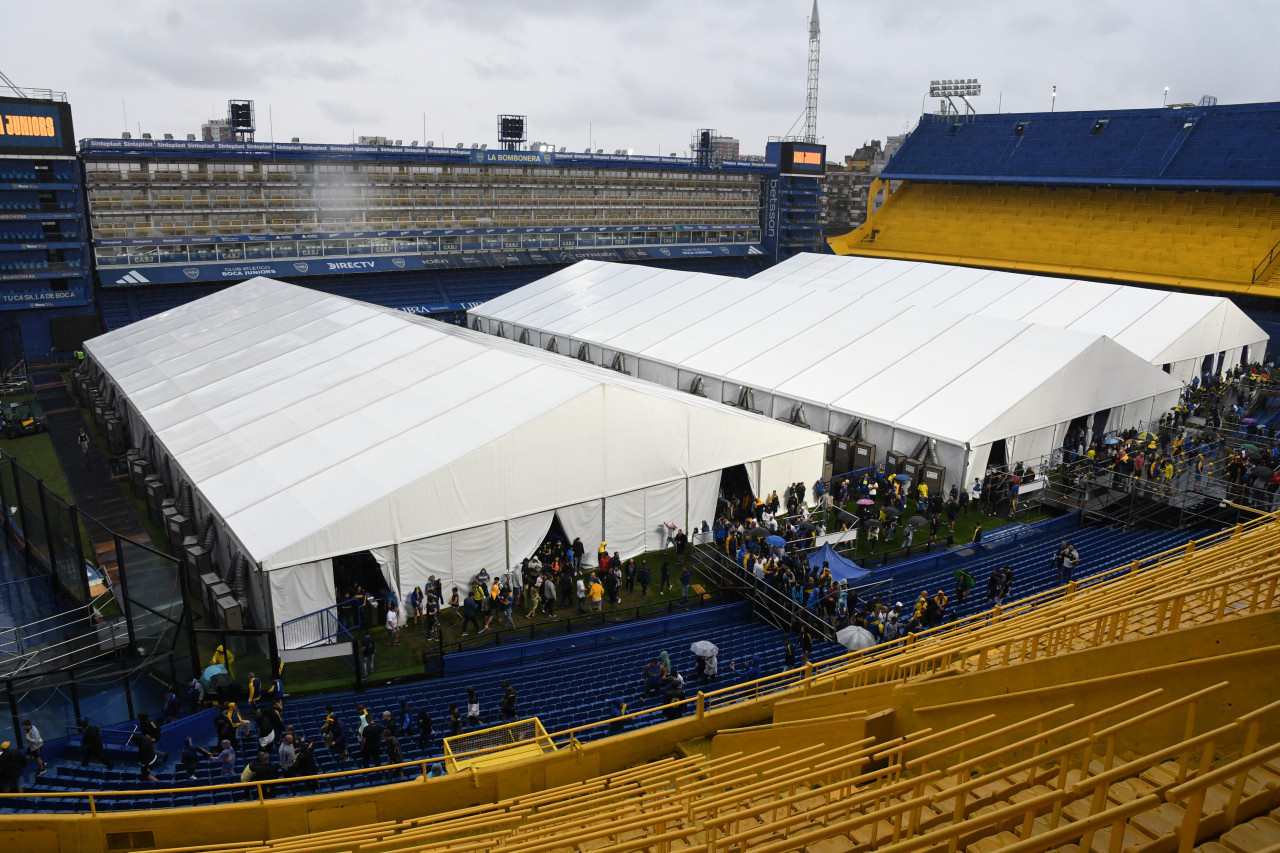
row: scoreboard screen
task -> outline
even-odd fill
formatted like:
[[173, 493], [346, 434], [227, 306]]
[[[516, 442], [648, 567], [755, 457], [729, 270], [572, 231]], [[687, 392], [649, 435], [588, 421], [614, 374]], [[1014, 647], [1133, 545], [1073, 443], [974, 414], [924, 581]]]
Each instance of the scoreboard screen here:
[[788, 141], [781, 143], [780, 154], [780, 173], [784, 175], [813, 176], [822, 176], [825, 172], [826, 145]]
[[0, 97], [0, 154], [40, 156], [58, 155], [75, 156], [75, 142], [69, 105], [62, 102]]

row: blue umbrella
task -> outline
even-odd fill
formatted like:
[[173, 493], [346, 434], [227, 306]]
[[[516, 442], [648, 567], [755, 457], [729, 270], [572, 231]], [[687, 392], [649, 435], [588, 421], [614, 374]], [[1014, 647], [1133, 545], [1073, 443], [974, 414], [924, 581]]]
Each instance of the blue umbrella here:
[[1120, 443], [1119, 439], [1115, 437], [1110, 437], [1104, 440], [1104, 444], [1111, 445]]
[[771, 535], [765, 538], [765, 543], [773, 547], [785, 547], [786, 543], [786, 540], [779, 536], [775, 535]]
[[911, 480], [911, 476], [904, 473], [895, 475], [894, 479], [900, 482], [907, 482]]

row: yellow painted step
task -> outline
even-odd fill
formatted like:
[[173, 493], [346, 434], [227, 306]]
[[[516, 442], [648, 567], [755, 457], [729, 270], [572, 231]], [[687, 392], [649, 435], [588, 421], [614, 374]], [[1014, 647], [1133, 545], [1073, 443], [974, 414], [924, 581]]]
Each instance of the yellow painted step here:
[[1251, 853], [1280, 845], [1280, 822], [1270, 817], [1260, 817], [1234, 827], [1221, 835], [1219, 841], [1227, 848], [1235, 853]]

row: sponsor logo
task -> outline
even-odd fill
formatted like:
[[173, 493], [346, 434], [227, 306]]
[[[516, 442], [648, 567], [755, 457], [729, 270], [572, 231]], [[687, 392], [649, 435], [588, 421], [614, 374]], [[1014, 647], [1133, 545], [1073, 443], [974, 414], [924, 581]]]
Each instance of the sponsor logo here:
[[200, 274], [200, 269], [193, 267], [189, 267], [182, 270], [183, 274], [190, 280], [194, 280], [198, 278]]
[[749, 255], [763, 255], [764, 253], [761, 249], [754, 245], [749, 247], [748, 252]]
[[393, 257], [391, 261], [393, 265], [400, 269], [404, 269], [406, 265], [405, 259], [401, 257]]
[[729, 247], [725, 246], [720, 246], [719, 249], [721, 253], [727, 255], [730, 251]]
[[667, 257], [671, 257], [671, 250], [665, 247], [661, 247], [659, 250], [661, 254]]
[[302, 273], [307, 273], [309, 270], [309, 264], [306, 262], [295, 262], [292, 266], [297, 272]]
[[450, 265], [450, 259], [446, 257], [436, 257], [424, 255], [420, 257], [420, 261], [424, 267], [446, 267]]
[[372, 261], [351, 261], [347, 262], [325, 262], [329, 271], [344, 270], [350, 270], [354, 271], [365, 270], [372, 270], [376, 264]]
[[131, 271], [115, 281], [118, 284], [132, 284], [151, 283], [148, 279], [139, 272], [135, 270]]

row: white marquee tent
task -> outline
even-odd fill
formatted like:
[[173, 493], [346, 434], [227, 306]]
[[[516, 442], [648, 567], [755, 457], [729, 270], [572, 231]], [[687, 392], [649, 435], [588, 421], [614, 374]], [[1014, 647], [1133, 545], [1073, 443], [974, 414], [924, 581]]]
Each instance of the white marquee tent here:
[[335, 604], [332, 557], [371, 550], [380, 561], [388, 586], [407, 592], [434, 573], [446, 584], [465, 583], [482, 567], [496, 574], [532, 553], [557, 517], [569, 537], [582, 537], [591, 564], [602, 536], [624, 556], [666, 546], [667, 521], [685, 528], [713, 519], [722, 469], [741, 464], [756, 487], [766, 491], [820, 476], [825, 444], [821, 435], [460, 328], [267, 279], [257, 278], [97, 338], [84, 346], [93, 372], [117, 388], [135, 440], [151, 434], [178, 482], [192, 485], [198, 517], [210, 512], [219, 524], [219, 564], [225, 568], [239, 551], [260, 569], [249, 582], [248, 599], [260, 624], [276, 624]]
[[801, 253], [753, 276], [753, 280], [811, 286], [825, 291], [852, 295], [861, 299], [930, 307], [1105, 335], [1157, 366], [1167, 366], [1171, 375], [1184, 382], [1204, 373], [1234, 366], [1243, 360], [1261, 360], [1268, 340], [1267, 334], [1229, 299], [1198, 294], [1169, 292], [1141, 287], [924, 262]]
[[856, 418], [864, 420], [877, 451], [917, 452], [924, 438], [933, 438], [950, 482], [984, 471], [994, 443], [1003, 441], [1007, 461], [1036, 460], [1063, 442], [1074, 420], [1091, 429], [1105, 421], [1107, 429], [1144, 424], [1176, 403], [1180, 384], [1172, 377], [1105, 336], [1001, 318], [898, 303], [862, 301], [854, 294], [752, 279], [738, 279], [629, 265], [584, 261], [471, 309], [473, 328], [618, 369], [671, 388], [702, 391], [711, 400], [748, 406], [774, 418], [802, 418], [814, 430], [846, 434]]

